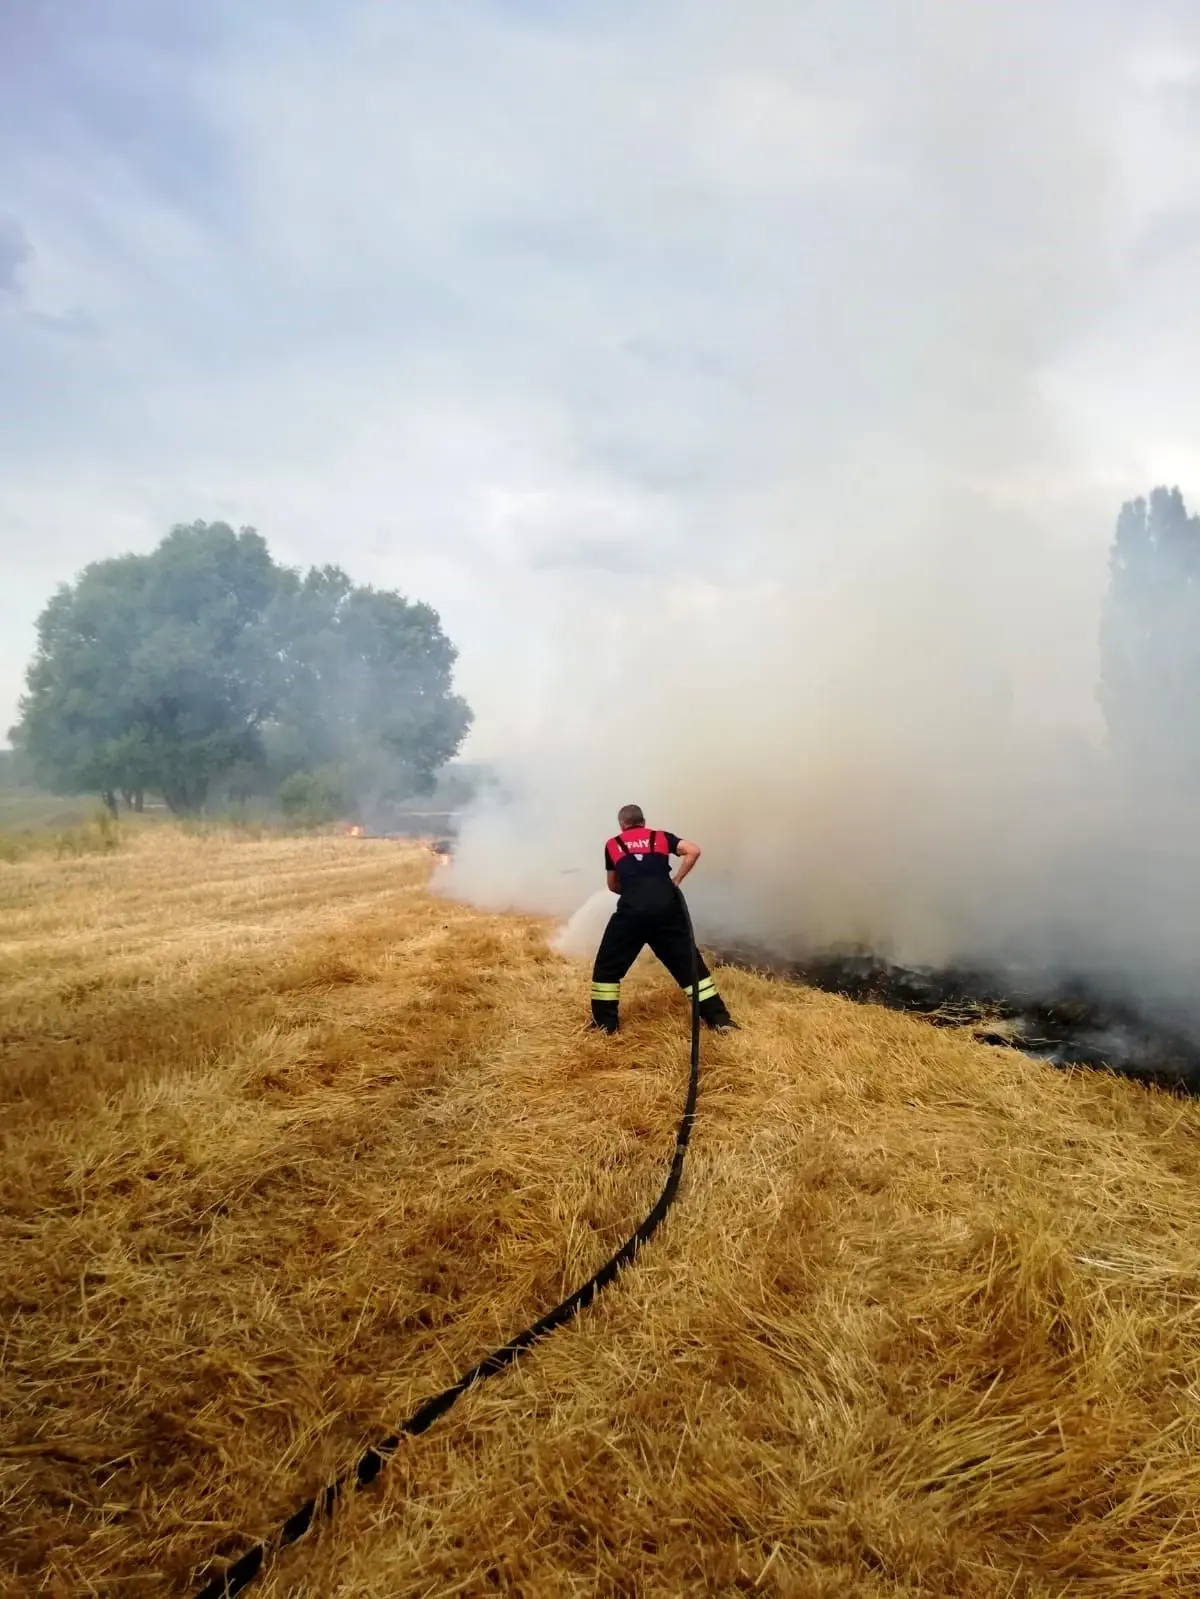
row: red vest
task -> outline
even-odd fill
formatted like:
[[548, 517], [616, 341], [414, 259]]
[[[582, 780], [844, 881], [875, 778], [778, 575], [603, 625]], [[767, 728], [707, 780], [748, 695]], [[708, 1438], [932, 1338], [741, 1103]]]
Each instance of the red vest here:
[[658, 855], [669, 857], [669, 849], [665, 832], [642, 827], [625, 831], [607, 841], [606, 850], [611, 869], [615, 869], [617, 863], [625, 854], [640, 858], [647, 855]]

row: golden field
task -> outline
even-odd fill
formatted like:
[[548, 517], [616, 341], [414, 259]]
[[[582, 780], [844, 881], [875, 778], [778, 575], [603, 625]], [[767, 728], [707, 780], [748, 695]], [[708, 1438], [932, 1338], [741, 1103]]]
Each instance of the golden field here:
[[[561, 1298], [623, 1239], [660, 1190], [685, 1090], [687, 1007], [653, 963], [634, 973], [618, 1041], [586, 1033], [587, 970], [549, 951], [544, 922], [483, 914], [430, 895], [431, 857], [419, 847], [361, 840], [196, 838], [160, 825], [109, 853], [0, 863], [1, 1227], [0, 1592], [17, 1595], [187, 1595], [216, 1556], [235, 1556], [465, 1367]], [[698, 1117], [679, 1202], [650, 1247], [592, 1308], [401, 1449], [375, 1486], [344, 1501], [333, 1522], [272, 1562], [250, 1591], [269, 1599], [501, 1593], [535, 1596], [757, 1594], [802, 1599], [1195, 1595], [1200, 1589], [1200, 1107], [1104, 1075], [1064, 1073], [903, 1016], [727, 970], [720, 979], [744, 1031], [705, 1042]]]

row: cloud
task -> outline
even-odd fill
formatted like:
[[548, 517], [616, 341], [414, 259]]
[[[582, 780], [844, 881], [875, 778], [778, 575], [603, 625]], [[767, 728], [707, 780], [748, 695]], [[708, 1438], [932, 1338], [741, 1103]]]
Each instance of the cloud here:
[[[1189, 29], [1184, 12], [1072, 2], [1052, 9], [773, 3], [557, 7], [468, 0], [428, 8], [326, 0], [303, 9], [99, 0], [86, 11], [29, 7], [0, 69], [0, 188], [38, 246], [21, 273], [27, 315], [0, 326], [0, 368], [15, 420], [0, 438], [0, 537], [17, 574], [0, 602], [0, 698], [12, 705], [38, 606], [82, 560], [152, 543], [173, 519], [213, 515], [258, 525], [287, 560], [341, 559], [355, 575], [431, 599], [462, 649], [461, 682], [478, 710], [480, 748], [500, 749], [553, 712], [545, 672], [574, 638], [587, 639], [571, 695], [601, 693], [609, 680], [587, 651], [622, 649], [667, 592], [701, 583], [734, 608], [765, 579], [826, 593], [899, 562], [916, 529], [954, 540], [1017, 542], [1036, 563], [1048, 535], [1087, 548], [1076, 574], [1046, 560], [1050, 596], [1087, 588], [1120, 496], [1138, 489], [1164, 438], [1199, 420], [1175, 334], [1188, 317], [1189, 283], [1137, 258], [1133, 243], [1158, 214], [1194, 203], [1194, 132], [1182, 102]], [[1151, 359], [1169, 367], [1173, 402], [1147, 431], [1127, 395], [1128, 352], [1151, 327], [1137, 381], [1149, 388]], [[1066, 698], [1087, 678], [1090, 623], [1075, 604], [1055, 678]], [[1024, 603], [1008, 562], [985, 556], [961, 578]], [[47, 338], [50, 329], [102, 330], [103, 337]]]
[[14, 218], [0, 217], [0, 297], [15, 299], [21, 296], [21, 271], [32, 257], [32, 249], [20, 223]]
[[52, 334], [75, 338], [93, 338], [102, 336], [103, 330], [86, 312], [76, 309], [60, 313], [50, 313], [31, 309], [27, 313], [28, 322], [39, 329]]

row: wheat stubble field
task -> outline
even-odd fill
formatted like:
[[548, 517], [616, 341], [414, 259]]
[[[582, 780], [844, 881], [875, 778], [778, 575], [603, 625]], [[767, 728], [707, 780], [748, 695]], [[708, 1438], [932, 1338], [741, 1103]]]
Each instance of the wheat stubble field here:
[[[156, 829], [109, 856], [0, 865], [0, 1184], [0, 1589], [10, 1595], [187, 1595], [214, 1557], [236, 1555], [423, 1399], [586, 1277], [643, 1213], [660, 1186], [686, 1081], [685, 1007], [655, 967], [635, 974], [619, 1042], [585, 1034], [586, 971], [548, 951], [543, 923], [482, 914], [429, 894], [430, 857], [419, 847], [348, 839], [242, 841]], [[1100, 1075], [1068, 1075], [895, 1014], [728, 971], [721, 979], [746, 1030], [706, 1044], [699, 1115], [680, 1202], [642, 1259], [584, 1316], [400, 1450], [377, 1486], [344, 1502], [334, 1522], [272, 1564], [251, 1591], [270, 1599], [494, 1593], [555, 1596], [755, 1593], [800, 1598], [1195, 1594], [1200, 1587], [1200, 1107]]]

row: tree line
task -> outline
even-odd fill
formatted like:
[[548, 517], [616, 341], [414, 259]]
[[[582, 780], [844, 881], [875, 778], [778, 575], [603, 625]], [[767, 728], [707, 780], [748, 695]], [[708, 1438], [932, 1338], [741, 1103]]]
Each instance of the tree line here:
[[1099, 697], [1113, 757], [1136, 783], [1163, 796], [1200, 797], [1200, 516], [1189, 515], [1179, 488], [1159, 486], [1149, 496], [1124, 503], [1118, 519], [1110, 556], [1110, 581], [1101, 624]]
[[457, 753], [471, 725], [471, 712], [451, 684], [456, 655], [433, 608], [395, 593], [357, 584], [333, 564], [300, 572], [274, 562], [265, 540], [252, 528], [197, 522], [174, 527], [151, 553], [100, 560], [58, 590], [38, 618], [36, 647], [11, 740], [19, 767], [59, 794], [97, 793], [114, 814], [123, 806], [137, 811], [154, 795], [176, 813], [196, 813], [213, 800], [269, 799], [291, 814], [323, 819], [350, 810], [378, 809], [433, 789], [438, 771]]
[[[256, 530], [198, 522], [173, 528], [152, 553], [101, 560], [58, 589], [37, 622], [37, 644], [12, 741], [12, 766], [60, 794], [98, 793], [113, 813], [157, 795], [176, 813], [195, 812], [211, 801], [265, 797], [289, 814], [317, 820], [350, 810], [374, 812], [433, 789], [438, 771], [457, 753], [471, 724], [471, 712], [451, 686], [456, 653], [430, 606], [353, 582], [337, 565], [300, 572], [276, 563]], [[1200, 698], [1200, 516], [1189, 515], [1179, 488], [1159, 487], [1121, 507], [1110, 555], [1110, 581], [1101, 621], [1099, 698], [1113, 755], [1124, 770], [1161, 793], [1200, 794], [1200, 742], [1190, 720]]]

